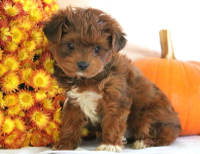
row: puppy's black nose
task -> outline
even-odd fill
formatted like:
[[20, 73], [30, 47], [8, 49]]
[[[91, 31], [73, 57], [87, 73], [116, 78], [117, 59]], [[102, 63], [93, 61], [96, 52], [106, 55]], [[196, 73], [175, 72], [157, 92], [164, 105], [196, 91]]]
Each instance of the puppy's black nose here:
[[81, 61], [77, 63], [78, 67], [81, 71], [83, 71], [87, 69], [89, 65], [88, 63], [84, 61]]

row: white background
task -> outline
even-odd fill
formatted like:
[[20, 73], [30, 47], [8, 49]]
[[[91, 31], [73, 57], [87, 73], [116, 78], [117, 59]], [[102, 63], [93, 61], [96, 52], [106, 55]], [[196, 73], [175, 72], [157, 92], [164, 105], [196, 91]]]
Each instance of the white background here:
[[137, 46], [148, 49], [152, 51], [160, 52], [161, 51], [160, 47], [159, 32], [160, 29], [167, 29], [171, 31], [175, 54], [176, 58], [180, 60], [193, 60], [200, 61], [200, 0], [58, 0], [59, 8], [64, 8], [68, 5], [86, 7], [90, 6], [96, 8], [100, 9], [110, 14], [119, 21], [127, 35], [129, 50], [132, 47]]

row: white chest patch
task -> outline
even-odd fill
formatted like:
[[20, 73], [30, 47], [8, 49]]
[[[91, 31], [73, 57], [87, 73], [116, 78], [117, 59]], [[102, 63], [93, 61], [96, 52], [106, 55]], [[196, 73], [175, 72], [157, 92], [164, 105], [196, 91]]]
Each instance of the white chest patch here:
[[76, 88], [72, 89], [73, 90], [67, 92], [68, 97], [75, 99], [76, 100], [69, 103], [77, 103], [80, 107], [81, 109], [84, 113], [86, 117], [90, 119], [93, 124], [99, 122], [99, 117], [96, 111], [97, 104], [97, 100], [99, 100], [102, 96], [94, 92], [90, 91], [85, 91], [81, 93], [78, 93], [78, 88]]

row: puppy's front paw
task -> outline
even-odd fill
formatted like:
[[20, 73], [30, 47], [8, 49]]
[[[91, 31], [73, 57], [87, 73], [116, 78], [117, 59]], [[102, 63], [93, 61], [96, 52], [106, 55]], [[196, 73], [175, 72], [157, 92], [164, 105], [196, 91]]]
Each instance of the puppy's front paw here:
[[120, 152], [118, 153], [122, 152], [122, 148], [120, 146], [116, 145], [117, 146], [111, 145], [109, 145], [103, 144], [99, 146], [94, 150], [99, 151], [103, 151], [116, 152]]
[[135, 149], [143, 149], [147, 147], [149, 147], [145, 144], [144, 140], [138, 140], [134, 142], [132, 148]]

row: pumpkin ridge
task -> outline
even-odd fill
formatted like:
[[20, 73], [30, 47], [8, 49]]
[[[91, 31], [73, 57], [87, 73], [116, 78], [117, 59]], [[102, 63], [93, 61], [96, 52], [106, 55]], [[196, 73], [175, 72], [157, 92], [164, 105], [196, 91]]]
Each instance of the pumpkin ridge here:
[[[186, 67], [183, 61], [180, 61], [180, 64], [183, 66], [185, 74], [187, 80], [185, 81], [188, 81], [188, 76]], [[186, 126], [187, 126], [189, 121], [188, 118], [188, 109], [187, 111], [186, 115], [187, 113], [187, 119], [186, 117], [184, 128], [182, 125], [182, 131], [185, 130]], [[187, 106], [189, 109], [189, 104], [191, 103], [187, 102]], [[190, 86], [188, 85], [187, 88], [188, 86], [188, 90], [186, 91], [190, 92], [189, 91]], [[190, 97], [189, 96], [189, 101], [191, 101]], [[185, 84], [189, 84], [187, 83], [189, 82], [185, 82]]]
[[[195, 69], [196, 71], [199, 75], [200, 77], [200, 68], [194, 64], [192, 65], [195, 65]], [[199, 130], [198, 135], [200, 135], [200, 127]], [[199, 123], [198, 125], [200, 125]], [[199, 103], [200, 103], [200, 102], [199, 101]]]
[[158, 58], [158, 63], [156, 68], [155, 71], [154, 83], [156, 84], [158, 79], [158, 70], [162, 61], [159, 59]]
[[[200, 90], [195, 88], [195, 91], [195, 92], [194, 92], [194, 87], [199, 87], [195, 85], [196, 84], [200, 85], [199, 84], [199, 82], [194, 82], [196, 83], [194, 84], [190, 84], [189, 87], [190, 87], [189, 94], [190, 98], [189, 96], [190, 103], [188, 103], [188, 111], [192, 110], [192, 109], [197, 107], [197, 110], [200, 102], [197, 103], [199, 104], [197, 104], [192, 103], [197, 101], [195, 100], [199, 100], [197, 96], [195, 94], [197, 93], [195, 93], [196, 91], [198, 91]], [[191, 77], [195, 74], [199, 74], [197, 75], [200, 76], [200, 68], [197, 66], [194, 67], [194, 64], [189, 63], [188, 65], [185, 65], [188, 73], [186, 74], [190, 74], [187, 76], [191, 78], [187, 81], [195, 80], [194, 81], [196, 80], [195, 76], [193, 77]], [[195, 124], [194, 120], [193, 123], [194, 124], [189, 126], [191, 126], [189, 131], [195, 129], [198, 134], [200, 133], [200, 129], [198, 129], [196, 128], [197, 124], [199, 127], [200, 125], [199, 123]], [[188, 116], [188, 118], [186, 122], [186, 126], [187, 126], [192, 123], [191, 122], [191, 120], [190, 122], [191, 116], [192, 112], [191, 114], [187, 114]], [[196, 110], [196, 111], [193, 110], [194, 112], [198, 112], [198, 113], [200, 112]], [[199, 114], [194, 116], [199, 117]], [[197, 80], [199, 81], [199, 77]], [[194, 135], [193, 133], [190, 135]], [[193, 74], [190, 73], [192, 72]], [[186, 129], [188, 129], [187, 127]]]
[[[168, 94], [167, 95], [170, 101], [171, 104], [172, 94], [171, 93], [172, 87], [171, 89], [172, 79], [172, 75], [170, 75], [168, 76], [169, 80], [168, 78], [169, 83], [168, 81], [169, 85], [168, 83], [169, 87], [168, 85]], [[167, 61], [169, 62], [169, 66], [168, 73], [166, 74], [170, 74], [170, 71], [172, 67], [172, 63], [171, 65], [172, 62], [171, 61]]]

